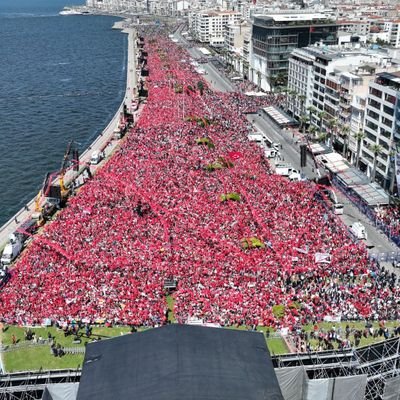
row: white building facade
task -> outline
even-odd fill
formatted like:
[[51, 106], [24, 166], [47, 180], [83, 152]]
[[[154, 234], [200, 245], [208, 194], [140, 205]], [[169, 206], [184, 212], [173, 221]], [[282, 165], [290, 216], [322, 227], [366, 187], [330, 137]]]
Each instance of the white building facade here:
[[210, 11], [201, 11], [190, 13], [189, 20], [189, 28], [192, 34], [192, 36], [202, 43], [206, 43], [212, 46], [223, 46], [225, 41], [225, 32], [228, 24], [235, 24], [239, 23], [241, 19], [241, 15], [239, 12], [229, 11], [216, 11], [212, 10]]

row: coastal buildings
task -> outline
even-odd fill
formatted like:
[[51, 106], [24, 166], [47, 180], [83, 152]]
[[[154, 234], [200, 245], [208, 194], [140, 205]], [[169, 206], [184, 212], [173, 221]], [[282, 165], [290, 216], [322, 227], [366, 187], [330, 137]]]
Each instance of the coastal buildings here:
[[238, 24], [240, 21], [242, 16], [239, 12], [220, 10], [209, 10], [207, 11], [202, 11], [190, 13], [189, 18], [189, 29], [192, 34], [192, 36], [202, 43], [206, 43], [212, 46], [223, 46], [225, 41], [225, 32], [228, 24]]
[[273, 90], [278, 86], [287, 86], [288, 60], [291, 52], [297, 48], [306, 47], [313, 43], [320, 42], [324, 44], [336, 44], [337, 40], [337, 36], [338, 26], [332, 17], [327, 14], [296, 11], [292, 12], [256, 16], [254, 19], [252, 33], [252, 56], [250, 62], [250, 79], [257, 85], [265, 90]]

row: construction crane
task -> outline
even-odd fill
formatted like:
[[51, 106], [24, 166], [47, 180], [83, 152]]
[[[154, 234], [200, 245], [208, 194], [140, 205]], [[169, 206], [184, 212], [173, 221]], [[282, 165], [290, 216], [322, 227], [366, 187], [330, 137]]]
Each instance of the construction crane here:
[[76, 172], [79, 170], [79, 154], [78, 149], [74, 146], [75, 142], [74, 141], [70, 141], [64, 154], [63, 160], [61, 166], [59, 174], [59, 183], [60, 189], [61, 201], [64, 202], [68, 196], [70, 191], [65, 185], [64, 178], [66, 173], [70, 168], [72, 166]]
[[[60, 170], [51, 173], [47, 173], [44, 180], [41, 188], [35, 199], [35, 210], [32, 218], [36, 220], [38, 225], [41, 226], [45, 223], [47, 218], [51, 216], [56, 210], [63, 206], [67, 199], [70, 192], [70, 189], [66, 186], [64, 178], [67, 171], [73, 166], [75, 170], [79, 170], [79, 156], [78, 151], [74, 146], [74, 142], [70, 141], [64, 154]], [[58, 175], [58, 184], [56, 180]]]

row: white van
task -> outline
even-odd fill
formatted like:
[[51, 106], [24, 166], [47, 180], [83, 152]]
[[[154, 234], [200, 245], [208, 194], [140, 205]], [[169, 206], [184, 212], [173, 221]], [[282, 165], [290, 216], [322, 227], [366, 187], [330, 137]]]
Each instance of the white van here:
[[302, 177], [301, 173], [296, 170], [292, 170], [288, 177], [288, 179], [292, 182], [298, 182], [303, 180]]
[[359, 222], [355, 222], [350, 228], [350, 232], [358, 239], [363, 240], [367, 240], [367, 233], [365, 227]]
[[101, 151], [97, 150], [96, 150], [92, 153], [91, 158], [90, 162], [91, 164], [92, 165], [96, 165], [100, 163], [100, 162], [103, 158], [103, 153]]
[[339, 215], [343, 215], [344, 211], [344, 205], [340, 203], [334, 203], [332, 207], [333, 211], [334, 214]]
[[273, 149], [268, 148], [264, 150], [264, 153], [265, 157], [270, 158], [275, 158], [280, 154], [279, 151], [277, 151]]
[[11, 264], [14, 259], [19, 255], [22, 250], [23, 246], [23, 244], [19, 237], [14, 234], [11, 234], [9, 243], [6, 245], [4, 249], [0, 260], [1, 264], [6, 265], [7, 265]]
[[275, 174], [287, 177], [293, 175], [293, 180], [295, 180], [295, 178], [294, 174], [296, 174], [300, 175], [300, 172], [295, 169], [290, 165], [292, 164], [281, 163], [279, 163], [275, 165]]

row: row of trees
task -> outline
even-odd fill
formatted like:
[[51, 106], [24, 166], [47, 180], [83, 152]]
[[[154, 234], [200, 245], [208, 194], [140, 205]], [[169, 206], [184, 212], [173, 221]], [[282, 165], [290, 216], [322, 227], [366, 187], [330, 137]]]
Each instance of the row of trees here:
[[[318, 111], [315, 107], [311, 106], [305, 109], [304, 105], [306, 99], [304, 95], [298, 95], [298, 93], [287, 88], [283, 88], [282, 91], [286, 93], [286, 107], [288, 111], [294, 112], [294, 109], [289, 111], [289, 99], [296, 97], [300, 103], [300, 115], [296, 116], [300, 124], [299, 130], [310, 138], [315, 139], [321, 142], [328, 142], [330, 147], [332, 147], [334, 139], [339, 136], [343, 139], [342, 155], [347, 158], [348, 147], [351, 134], [350, 126], [347, 124], [340, 126], [337, 118], [333, 118], [327, 119], [329, 114], [325, 111]], [[373, 154], [373, 163], [371, 175], [371, 181], [375, 180], [378, 156], [382, 154], [383, 149], [381, 145], [377, 144], [373, 144], [368, 148]], [[361, 147], [362, 142], [365, 137], [364, 133], [361, 129], [358, 133], [353, 133], [352, 137], [356, 140], [356, 153], [354, 161], [354, 165], [358, 168], [360, 159]], [[318, 117], [318, 128], [313, 124], [311, 123], [313, 115]], [[323, 129], [324, 122], [328, 129]]]

